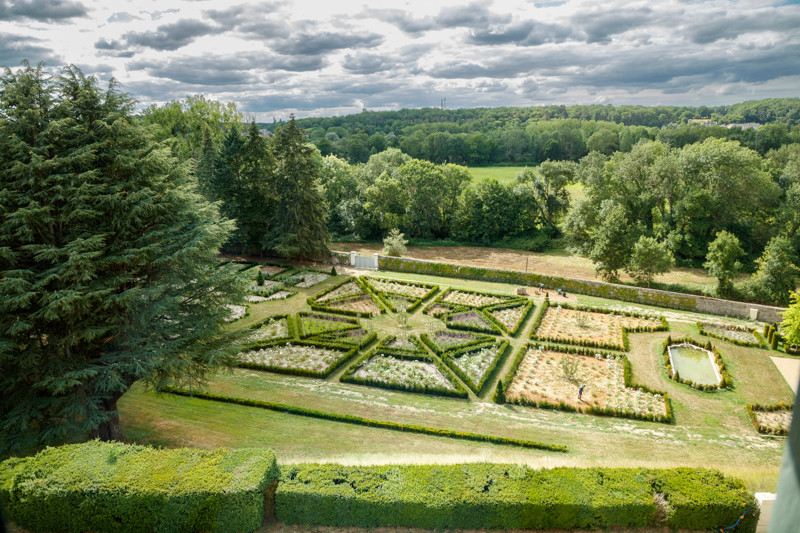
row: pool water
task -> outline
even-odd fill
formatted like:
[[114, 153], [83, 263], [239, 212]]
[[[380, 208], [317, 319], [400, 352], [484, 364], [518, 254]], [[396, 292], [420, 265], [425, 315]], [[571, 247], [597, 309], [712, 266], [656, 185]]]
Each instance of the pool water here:
[[691, 345], [669, 346], [669, 351], [671, 355], [673, 370], [678, 372], [681, 379], [691, 381], [697, 384], [706, 385], [718, 385], [721, 381], [716, 369], [716, 363], [712, 361], [708, 351]]

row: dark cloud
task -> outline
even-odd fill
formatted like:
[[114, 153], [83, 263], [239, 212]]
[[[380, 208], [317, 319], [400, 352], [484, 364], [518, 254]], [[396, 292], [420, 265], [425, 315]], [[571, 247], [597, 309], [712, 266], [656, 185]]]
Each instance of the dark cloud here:
[[437, 27], [433, 17], [429, 17], [417, 18], [406, 11], [399, 9], [367, 9], [363, 12], [365, 16], [377, 19], [396, 26], [405, 33], [412, 35], [417, 35], [421, 33], [435, 29]]
[[770, 31], [791, 33], [796, 36], [800, 35], [800, 9], [789, 8], [780, 10], [771, 10], [760, 13], [757, 17], [735, 13], [731, 14], [721, 11], [715, 11], [703, 20], [689, 24], [686, 29], [686, 34], [690, 41], [696, 44], [707, 44], [722, 40], [734, 39], [743, 34]]
[[373, 54], [358, 54], [354, 55], [348, 54], [345, 58], [343, 65], [345, 69], [356, 74], [371, 74], [379, 72], [383, 72], [396, 67], [396, 62], [384, 56]]
[[483, 2], [474, 2], [460, 6], [453, 6], [442, 8], [438, 15], [434, 17], [424, 17], [418, 18], [406, 11], [399, 9], [367, 9], [362, 13], [366, 16], [394, 25], [406, 34], [415, 35], [429, 31], [453, 28], [466, 28], [479, 29], [489, 25], [507, 24], [512, 20], [510, 15], [492, 13]]
[[588, 12], [582, 11], [571, 17], [571, 24], [584, 34], [587, 43], [602, 43], [609, 42], [612, 36], [634, 29], [646, 26], [653, 22], [654, 12], [650, 7], [643, 8], [628, 8], [617, 11], [594, 11]]
[[63, 63], [61, 57], [52, 50], [38, 44], [39, 40], [23, 36], [10, 34], [0, 33], [0, 66], [14, 67], [19, 66], [23, 59], [27, 59], [33, 66], [42, 60], [49, 64], [59, 64]]
[[437, 64], [423, 72], [434, 78], [456, 79], [493, 78], [511, 78], [528, 74], [546, 75], [558, 72], [563, 68], [567, 67], [582, 66], [594, 60], [590, 57], [570, 51], [553, 52], [548, 50], [532, 49], [517, 53], [495, 55], [481, 62], [470, 62], [442, 64]]
[[187, 84], [216, 86], [225, 85], [239, 85], [249, 82], [261, 81], [251, 71], [257, 62], [253, 59], [237, 56], [235, 57], [187, 57], [162, 61], [140, 61], [129, 63], [128, 70], [143, 70], [155, 78], [167, 79]]
[[324, 54], [331, 51], [349, 48], [370, 48], [380, 45], [383, 41], [383, 36], [373, 33], [363, 34], [359, 32], [350, 33], [320, 32], [318, 33], [303, 33], [293, 34], [288, 38], [275, 42], [274, 49], [282, 54], [291, 55], [311, 55]]
[[45, 22], [54, 22], [63, 21], [67, 19], [86, 16], [88, 12], [87, 8], [79, 2], [72, 0], [18, 0], [14, 2], [7, 0], [0, 0], [0, 20], [30, 19]]
[[182, 47], [192, 42], [198, 37], [220, 33], [221, 29], [198, 20], [188, 19], [183, 19], [174, 23], [162, 25], [153, 31], [141, 32], [129, 32], [122, 37], [128, 45], [137, 45], [163, 51], [171, 51]]

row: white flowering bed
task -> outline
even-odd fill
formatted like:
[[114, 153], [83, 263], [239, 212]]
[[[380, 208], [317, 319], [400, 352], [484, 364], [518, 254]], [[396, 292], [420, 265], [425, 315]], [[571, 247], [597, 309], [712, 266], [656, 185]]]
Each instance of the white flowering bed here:
[[443, 351], [455, 347], [469, 343], [478, 339], [481, 335], [472, 333], [449, 330], [438, 330], [428, 337], [434, 344], [438, 348]]
[[361, 296], [356, 296], [343, 300], [331, 302], [327, 305], [331, 308], [350, 311], [358, 313], [374, 315], [379, 315], [381, 310], [368, 294], [364, 294]]
[[452, 360], [455, 365], [463, 371], [472, 381], [476, 387], [483, 378], [485, 374], [499, 354], [499, 344], [494, 344], [489, 346], [471, 351]]
[[388, 342], [383, 345], [386, 348], [411, 352], [419, 351], [419, 347], [411, 340], [407, 338], [397, 337]]
[[451, 290], [441, 299], [444, 302], [473, 307], [481, 307], [506, 301], [509, 299], [503, 297], [471, 293], [455, 290]]
[[330, 275], [325, 273], [308, 273], [304, 275], [304, 280], [301, 282], [296, 284], [295, 287], [307, 288], [317, 284], [330, 278]]
[[252, 334], [245, 339], [249, 342], [256, 342], [268, 340], [275, 340], [289, 337], [288, 323], [286, 318], [278, 318], [270, 320], [265, 324], [254, 330]]
[[523, 314], [526, 308], [525, 305], [521, 305], [516, 307], [490, 311], [490, 314], [506, 327], [509, 331], [513, 331], [519, 322], [523, 318]]
[[316, 302], [324, 302], [349, 296], [361, 295], [363, 292], [360, 286], [355, 281], [351, 281], [340, 286], [328, 293], [315, 299]]
[[245, 296], [245, 300], [250, 303], [260, 303], [266, 301], [268, 301], [268, 298], [263, 296], [253, 295], [249, 295]]
[[[506, 392], [506, 397], [510, 400], [525, 400], [532, 402], [564, 403], [579, 409], [591, 406], [615, 410], [636, 415], [666, 416], [665, 402], [662, 396], [624, 387], [623, 361], [613, 357], [606, 359], [601, 356], [587, 356], [537, 349], [529, 349], [517, 370]], [[578, 362], [576, 378], [572, 383], [565, 378], [561, 362], [561, 358], [569, 358]], [[585, 385], [582, 401], [578, 401], [578, 389], [581, 384]]]
[[291, 369], [298, 369], [321, 372], [325, 371], [343, 356], [344, 352], [338, 350], [313, 346], [295, 345], [286, 343], [244, 352], [240, 356], [242, 361], [275, 367]]
[[447, 379], [433, 363], [422, 361], [401, 359], [381, 354], [376, 354], [359, 367], [353, 375], [358, 378], [367, 379], [390, 384], [396, 384], [408, 386], [419, 386], [431, 388], [442, 388], [455, 391], [455, 386]]
[[279, 300], [285, 299], [293, 295], [294, 293], [293, 292], [285, 291], [279, 291], [269, 296], [263, 298], [268, 301]]
[[430, 291], [430, 287], [403, 284], [388, 280], [373, 278], [368, 278], [368, 282], [379, 291], [398, 294], [415, 298], [422, 298]]
[[397, 312], [405, 312], [414, 302], [405, 297], [397, 295], [390, 294], [385, 296], [390, 304], [394, 307]]
[[225, 307], [229, 309], [230, 313], [228, 317], [224, 319], [227, 322], [231, 322], [239, 319], [245, 316], [247, 311], [247, 307], [242, 305], [238, 305], [226, 304]]
[[745, 327], [729, 326], [721, 324], [707, 323], [702, 323], [703, 329], [708, 333], [724, 339], [747, 344], [759, 345], [760, 344], [753, 330]]

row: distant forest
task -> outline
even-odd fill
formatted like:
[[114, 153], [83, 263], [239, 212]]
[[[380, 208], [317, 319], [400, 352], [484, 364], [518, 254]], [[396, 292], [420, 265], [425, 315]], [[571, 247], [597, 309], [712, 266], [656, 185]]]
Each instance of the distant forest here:
[[[297, 119], [297, 124], [324, 155], [335, 155], [352, 163], [366, 163], [370, 156], [391, 147], [398, 148], [411, 157], [437, 163], [454, 163], [476, 166], [502, 164], [538, 164], [548, 159], [577, 161], [594, 150], [609, 156], [616, 151], [628, 152], [641, 140], [655, 140], [675, 149], [711, 138], [733, 140], [763, 155], [786, 144], [800, 142], [800, 97], [741, 102], [730, 106], [699, 107], [677, 106], [636, 106], [590, 105], [452, 109], [430, 108], [375, 112], [370, 111], [338, 117]], [[699, 118], [719, 124], [761, 123], [759, 128], [711, 126], [690, 122]], [[260, 128], [273, 131], [285, 122], [277, 121], [271, 124], [259, 124]]]

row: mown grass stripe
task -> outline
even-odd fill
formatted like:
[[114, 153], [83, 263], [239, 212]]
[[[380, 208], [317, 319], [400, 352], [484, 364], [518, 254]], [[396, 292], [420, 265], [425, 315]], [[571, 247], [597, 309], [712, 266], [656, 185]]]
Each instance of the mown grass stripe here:
[[397, 423], [311, 409], [284, 404], [222, 395], [198, 391], [193, 392], [167, 386], [160, 391], [180, 396], [197, 398], [265, 409], [303, 416], [336, 421], [371, 427], [422, 434], [512, 446], [558, 452], [567, 452], [567, 446], [541, 443], [535, 441], [456, 431], [437, 428]]

